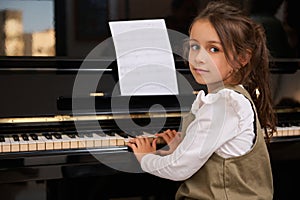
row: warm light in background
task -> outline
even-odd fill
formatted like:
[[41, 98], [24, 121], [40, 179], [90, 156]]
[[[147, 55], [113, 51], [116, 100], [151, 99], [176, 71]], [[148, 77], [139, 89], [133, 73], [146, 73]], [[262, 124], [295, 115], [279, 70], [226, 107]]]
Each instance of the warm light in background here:
[[[55, 35], [55, 31], [52, 24], [44, 20], [46, 17], [41, 15], [45, 15], [48, 17], [49, 13], [53, 13], [53, 2], [49, 1], [39, 2], [38, 8], [43, 7], [43, 12], [41, 9], [37, 9], [35, 2], [9, 1], [0, 1], [0, 56], [56, 56], [55, 50], [56, 42]], [[32, 17], [30, 22], [26, 19], [33, 14], [37, 16], [33, 19]], [[34, 24], [40, 29], [33, 29], [29, 27]]]

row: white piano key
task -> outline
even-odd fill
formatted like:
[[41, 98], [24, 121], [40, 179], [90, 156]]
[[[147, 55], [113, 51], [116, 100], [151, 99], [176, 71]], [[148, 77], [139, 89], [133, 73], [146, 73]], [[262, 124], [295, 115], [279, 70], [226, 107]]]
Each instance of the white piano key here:
[[294, 135], [300, 136], [300, 126], [295, 126], [294, 133]]
[[109, 146], [109, 142], [107, 137], [106, 139], [106, 135], [99, 134], [93, 133], [92, 136], [94, 140], [94, 147], [98, 147], [98, 148]]
[[3, 152], [11, 152], [11, 145], [10, 140], [6, 137], [4, 137], [4, 140], [6, 141], [2, 142], [1, 141], [2, 151]]
[[20, 147], [20, 151], [28, 151], [29, 149], [29, 142], [24, 140], [22, 136], [19, 136], [20, 142], [19, 140]]
[[124, 145], [127, 145], [131, 139], [132, 139], [134, 138], [129, 136], [126, 138], [124, 138]]
[[14, 140], [13, 137], [8, 137], [8, 139], [10, 143], [10, 148], [11, 152], [19, 152], [20, 150], [20, 146], [19, 142]]
[[54, 137], [53, 137], [52, 141], [53, 139], [53, 148], [54, 150], [58, 150], [62, 149], [62, 143], [61, 139]]
[[116, 133], [115, 135], [116, 137], [116, 145], [119, 146], [124, 146], [125, 144], [125, 139], [124, 141], [125, 138]]
[[80, 137], [78, 136], [77, 135], [78, 139], [78, 148], [86, 148], [87, 146], [85, 138], [81, 136]]
[[291, 127], [292, 133], [292, 135], [295, 136], [300, 136], [300, 127], [298, 126], [293, 126]]
[[144, 130], [142, 136], [151, 137], [155, 137], [155, 135], [147, 132], [145, 131]]
[[150, 138], [152, 142], [154, 139], [157, 139], [157, 144], [166, 144], [166, 143], [163, 139], [162, 137], [158, 137], [154, 134], [149, 133], [144, 131], [142, 136], [144, 136]]
[[28, 143], [28, 150], [30, 151], [34, 151], [38, 150], [37, 145], [37, 141], [32, 139], [29, 135], [28, 140], [29, 140]]
[[71, 147], [71, 145], [69, 137], [66, 135], [62, 134], [61, 145], [62, 143], [62, 149], [70, 149]]
[[45, 150], [53, 150], [54, 148], [54, 146], [53, 139], [48, 139], [45, 135], [41, 135], [40, 137], [39, 135], [39, 140], [43, 141], [45, 145]]
[[117, 146], [117, 137], [114, 135], [106, 135], [106, 136], [109, 141], [109, 146]]
[[293, 136], [294, 134], [294, 130], [292, 126], [291, 126], [289, 127], [288, 128], [288, 136]]
[[274, 134], [279, 137], [283, 136], [284, 131], [285, 131], [284, 127], [277, 127], [277, 132]]
[[68, 135], [66, 135], [68, 138], [70, 142], [70, 148], [74, 148], [72, 149], [76, 148], [80, 147], [79, 146], [78, 142], [79, 143], [78, 137], [76, 136], [73, 138]]
[[86, 147], [84, 148], [92, 148], [96, 145], [94, 145], [94, 140], [91, 134], [81, 134], [80, 137], [82, 142], [81, 143], [83, 144], [80, 144]]
[[38, 151], [42, 151], [46, 150], [46, 144], [44, 140], [42, 135], [39, 135], [38, 138], [38, 140], [36, 140], [37, 149]]
[[142, 136], [154, 139], [154, 138], [158, 137], [156, 135], [143, 131], [143, 132]]

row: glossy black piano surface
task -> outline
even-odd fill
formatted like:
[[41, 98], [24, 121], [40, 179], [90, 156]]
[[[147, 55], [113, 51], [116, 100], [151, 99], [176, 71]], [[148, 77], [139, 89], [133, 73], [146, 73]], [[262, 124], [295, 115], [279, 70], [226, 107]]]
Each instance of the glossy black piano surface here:
[[[175, 96], [171, 95], [159, 96], [136, 96], [132, 98], [117, 96], [112, 97], [112, 93], [117, 81], [114, 61], [108, 69], [103, 69], [102, 77], [95, 91], [91, 91], [74, 100], [82, 104], [75, 116], [72, 112], [72, 91], [75, 79], [83, 60], [48, 59], [50, 58], [32, 59], [16, 58], [18, 59], [1, 59], [0, 85], [3, 96], [1, 100], [0, 135], [0, 190], [3, 197], [8, 200], [17, 198], [58, 200], [63, 199], [107, 199], [125, 197], [161, 198], [172, 199], [179, 183], [158, 178], [142, 172], [139, 165], [125, 143], [128, 138], [147, 133], [150, 134], [167, 129], [179, 129], [182, 115], [189, 110], [191, 104], [195, 97], [193, 91]], [[193, 80], [187, 68], [182, 64], [178, 72]], [[86, 76], [93, 76], [97, 69], [79, 71]], [[108, 61], [100, 60], [90, 62], [97, 66], [106, 66]], [[158, 108], [148, 111], [155, 103], [163, 106], [163, 110]], [[112, 111], [111, 104], [113, 98], [116, 102], [116, 108]], [[88, 105], [95, 102], [95, 113]], [[139, 129], [130, 125], [131, 120], [138, 125]], [[121, 130], [118, 126], [117, 122], [126, 125]], [[165, 120], [163, 127], [160, 123]], [[129, 107], [124, 103], [129, 102]], [[184, 101], [179, 100], [184, 97]]]
[[[197, 85], [194, 81], [183, 61], [176, 61], [176, 70], [189, 81], [192, 87], [193, 91], [183, 91], [179, 84], [179, 95], [153, 96], [136, 96], [131, 98], [119, 96], [112, 96], [112, 91], [117, 84], [115, 61], [111, 63], [110, 67], [103, 70], [102, 77], [95, 91], [90, 91], [76, 100], [81, 106], [75, 116], [72, 112], [72, 91], [76, 75], [80, 71], [87, 77], [99, 72], [93, 68], [92, 70], [80, 69], [82, 60], [46, 59], [10, 59], [1, 60], [0, 86], [2, 94], [0, 108], [0, 141], [1, 145], [0, 160], [0, 191], [5, 199], [45, 199], [49, 200], [72, 199], [108, 199], [126, 197], [131, 198], [138, 197], [160, 199], [172, 199], [179, 183], [158, 178], [142, 172], [133, 155], [127, 147], [125, 142], [128, 138], [147, 133], [153, 133], [168, 129], [180, 129], [181, 117], [188, 112], [195, 97], [195, 92], [206, 87]], [[299, 173], [300, 159], [299, 106], [295, 104], [291, 107], [283, 106], [279, 104], [277, 110], [279, 132], [273, 138], [269, 147], [273, 166], [276, 198], [291, 197], [295, 194], [297, 183], [300, 177]], [[280, 72], [274, 67], [275, 84], [286, 74], [293, 77], [300, 73], [296, 69]], [[91, 61], [94, 66], [106, 65], [108, 61], [103, 60]], [[113, 97], [117, 104], [116, 109], [112, 109], [110, 103]], [[150, 107], [155, 104], [160, 104], [164, 109], [158, 107], [150, 111]], [[95, 104], [95, 108], [88, 107], [91, 103]], [[133, 121], [138, 126], [130, 126]], [[129, 101], [129, 105], [123, 104]]]

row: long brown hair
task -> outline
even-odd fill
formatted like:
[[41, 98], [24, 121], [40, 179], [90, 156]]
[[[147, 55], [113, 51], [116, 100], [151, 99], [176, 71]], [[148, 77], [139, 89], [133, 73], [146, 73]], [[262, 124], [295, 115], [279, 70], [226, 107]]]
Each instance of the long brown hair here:
[[[207, 7], [195, 18], [191, 25], [192, 26], [195, 21], [202, 19], [207, 19], [214, 27], [221, 41], [226, 58], [233, 66], [237, 66], [232, 63], [240, 63], [238, 57], [239, 56], [244, 56], [251, 51], [251, 58], [246, 66], [235, 69], [235, 84], [242, 84], [250, 94], [256, 106], [258, 115], [262, 128], [264, 128], [267, 142], [276, 130], [276, 119], [273, 108], [269, 79], [269, 64], [270, 54], [266, 44], [266, 36], [263, 27], [255, 22], [244, 13], [241, 9], [222, 1], [213, 1], [208, 3]], [[229, 55], [234, 55], [234, 59], [231, 59]]]

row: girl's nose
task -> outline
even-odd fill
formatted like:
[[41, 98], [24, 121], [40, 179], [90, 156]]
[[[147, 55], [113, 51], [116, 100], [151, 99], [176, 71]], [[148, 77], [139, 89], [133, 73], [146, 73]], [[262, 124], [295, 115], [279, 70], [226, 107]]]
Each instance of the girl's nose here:
[[205, 61], [208, 57], [208, 55], [206, 51], [202, 48], [200, 48], [195, 55], [195, 62], [200, 63], [205, 63]]

